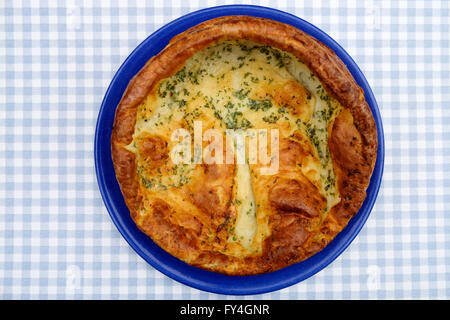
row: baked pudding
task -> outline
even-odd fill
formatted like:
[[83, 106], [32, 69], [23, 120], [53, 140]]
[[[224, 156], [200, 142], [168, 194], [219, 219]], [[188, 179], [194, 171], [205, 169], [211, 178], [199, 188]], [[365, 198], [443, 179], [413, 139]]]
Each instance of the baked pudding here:
[[296, 28], [273, 20], [243, 16], [228, 16], [204, 22], [174, 37], [163, 51], [152, 58], [131, 81], [116, 111], [111, 141], [113, 161], [117, 179], [131, 215], [137, 226], [167, 252], [193, 266], [230, 275], [250, 275], [270, 272], [304, 260], [325, 247], [347, 224], [358, 211], [364, 200], [376, 159], [377, 141], [376, 126], [362, 89], [358, 86], [342, 61], [325, 45]]

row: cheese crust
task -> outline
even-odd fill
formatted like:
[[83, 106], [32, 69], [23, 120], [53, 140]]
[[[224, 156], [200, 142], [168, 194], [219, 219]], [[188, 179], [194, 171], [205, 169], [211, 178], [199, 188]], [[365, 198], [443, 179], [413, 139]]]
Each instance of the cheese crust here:
[[[344, 64], [331, 49], [307, 34], [289, 25], [267, 19], [244, 16], [228, 16], [204, 22], [174, 37], [165, 49], [151, 59], [130, 82], [116, 111], [111, 140], [112, 157], [116, 175], [131, 216], [139, 228], [169, 253], [190, 264], [207, 270], [233, 275], [247, 275], [271, 272], [304, 260], [324, 248], [347, 224], [358, 211], [364, 200], [376, 159], [377, 137], [375, 122], [362, 90], [356, 83]], [[179, 127], [193, 133], [194, 121], [202, 121], [201, 135], [211, 128], [224, 132], [228, 129], [279, 129], [279, 169], [274, 175], [260, 174], [261, 165], [247, 161], [243, 164], [174, 164], [169, 155], [175, 144], [170, 135]]]

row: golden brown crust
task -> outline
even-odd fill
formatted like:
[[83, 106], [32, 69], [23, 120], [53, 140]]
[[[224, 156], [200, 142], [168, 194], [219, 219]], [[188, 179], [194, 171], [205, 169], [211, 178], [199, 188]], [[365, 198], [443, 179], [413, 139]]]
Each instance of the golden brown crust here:
[[[188, 229], [168, 219], [164, 213], [170, 211], [170, 204], [159, 198], [153, 211], [153, 219], [140, 227], [161, 246], [180, 258], [189, 258], [191, 264], [215, 271], [233, 274], [254, 274], [272, 271], [302, 260], [325, 247], [359, 210], [366, 196], [366, 191], [376, 161], [377, 139], [375, 123], [371, 112], [365, 100], [363, 91], [356, 83], [344, 64], [331, 49], [307, 34], [291, 26], [271, 20], [244, 16], [228, 16], [207, 21], [192, 28], [173, 38], [165, 49], [151, 59], [131, 81], [117, 109], [111, 138], [113, 163], [124, 198], [133, 218], [137, 216], [141, 199], [138, 191], [139, 187], [135, 154], [124, 148], [133, 138], [137, 107], [161, 79], [171, 76], [183, 66], [185, 61], [196, 52], [218, 41], [243, 39], [275, 47], [288, 52], [301, 59], [318, 78], [329, 94], [335, 97], [348, 112], [344, 112], [335, 120], [328, 142], [338, 180], [338, 186], [342, 201], [333, 208], [323, 222], [320, 231], [325, 237], [319, 241], [315, 238], [318, 232], [308, 232], [308, 220], [304, 217], [316, 217], [325, 199], [304, 196], [302, 191], [315, 187], [300, 181], [273, 186], [271, 202], [280, 211], [270, 217], [271, 235], [264, 242], [261, 255], [249, 257], [240, 262], [238, 258], [225, 255], [212, 249], [198, 252], [202, 231], [200, 226], [192, 222]], [[216, 212], [205, 212], [217, 218], [211, 220], [217, 228], [224, 224], [231, 213], [227, 211], [232, 185], [225, 182], [227, 174], [222, 176], [221, 169], [213, 166], [205, 168], [204, 173], [211, 180], [225, 179], [209, 189], [202, 189], [200, 184], [195, 190], [189, 190], [186, 196], [192, 195], [192, 202], [202, 211], [209, 211], [213, 202]], [[160, 142], [151, 140], [146, 146], [152, 155], [155, 150], [165, 148]], [[290, 157], [300, 156], [304, 150], [296, 150], [294, 145], [291, 152], [280, 153], [288, 161]], [[235, 263], [246, 267], [231, 271], [224, 266]], [[280, 95], [279, 99], [288, 99]], [[215, 264], [207, 268], [208, 263]]]
[[297, 180], [290, 179], [286, 181], [279, 181], [273, 186], [269, 192], [269, 198], [271, 205], [281, 212], [292, 212], [309, 217], [318, 217], [323, 210], [326, 204], [326, 199], [320, 194], [315, 186], [308, 181], [301, 182]]

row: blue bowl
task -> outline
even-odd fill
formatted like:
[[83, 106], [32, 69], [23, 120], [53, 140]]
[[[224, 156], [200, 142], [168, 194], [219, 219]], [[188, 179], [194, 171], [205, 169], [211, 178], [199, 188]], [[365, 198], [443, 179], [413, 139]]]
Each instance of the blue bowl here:
[[[338, 43], [321, 30], [307, 22], [293, 15], [277, 10], [265, 7], [246, 5], [230, 5], [209, 8], [190, 13], [171, 22], [153, 33], [135, 49], [125, 61], [115, 75], [106, 93], [99, 112], [95, 136], [95, 167], [100, 191], [107, 209], [114, 223], [122, 235], [136, 252], [156, 269], [175, 280], [198, 289], [221, 294], [240, 295], [259, 294], [281, 289], [302, 281], [323, 269], [342, 253], [360, 231], [368, 217], [377, 197], [382, 178], [384, 159], [384, 140], [381, 116], [375, 98], [367, 81], [357, 65]], [[271, 273], [252, 276], [229, 276], [204, 270], [190, 266], [164, 251], [147, 236], [139, 230], [131, 218], [116, 179], [111, 156], [111, 146], [110, 141], [115, 111], [129, 82], [152, 56], [160, 52], [168, 43], [171, 38], [189, 28], [206, 20], [226, 15], [245, 15], [268, 18], [289, 24], [309, 34], [325, 44], [335, 52], [347, 66], [356, 81], [364, 90], [366, 99], [373, 113], [377, 127], [378, 141], [377, 160], [367, 193], [367, 197], [359, 211], [350, 221], [344, 230], [323, 250], [306, 260]]]

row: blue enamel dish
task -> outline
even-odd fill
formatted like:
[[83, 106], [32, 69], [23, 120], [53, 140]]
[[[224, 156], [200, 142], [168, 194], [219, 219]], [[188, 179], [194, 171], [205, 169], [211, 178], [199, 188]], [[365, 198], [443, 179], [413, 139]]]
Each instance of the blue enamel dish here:
[[[358, 66], [339, 44], [318, 28], [291, 14], [265, 7], [246, 5], [231, 5], [208, 8], [188, 14], [173, 21], [156, 31], [141, 43], [128, 57], [114, 76], [102, 102], [97, 121], [95, 137], [95, 162], [97, 178], [102, 198], [114, 224], [129, 244], [141, 257], [155, 268], [171, 278], [189, 286], [214, 293], [233, 295], [245, 295], [266, 293], [287, 287], [306, 279], [323, 269], [340, 255], [358, 234], [368, 217], [375, 202], [381, 182], [384, 162], [384, 140], [381, 116], [375, 98], [367, 81]], [[116, 179], [111, 156], [111, 135], [115, 111], [129, 82], [152, 56], [160, 52], [168, 43], [171, 38], [191, 27], [209, 19], [228, 15], [247, 15], [272, 19], [291, 25], [311, 35], [332, 49], [347, 66], [356, 81], [363, 89], [377, 126], [378, 142], [377, 160], [365, 201], [359, 211], [350, 221], [344, 230], [323, 250], [306, 260], [271, 273], [252, 276], [229, 276], [204, 270], [190, 266], [164, 251], [147, 236], [139, 230], [131, 218]]]

